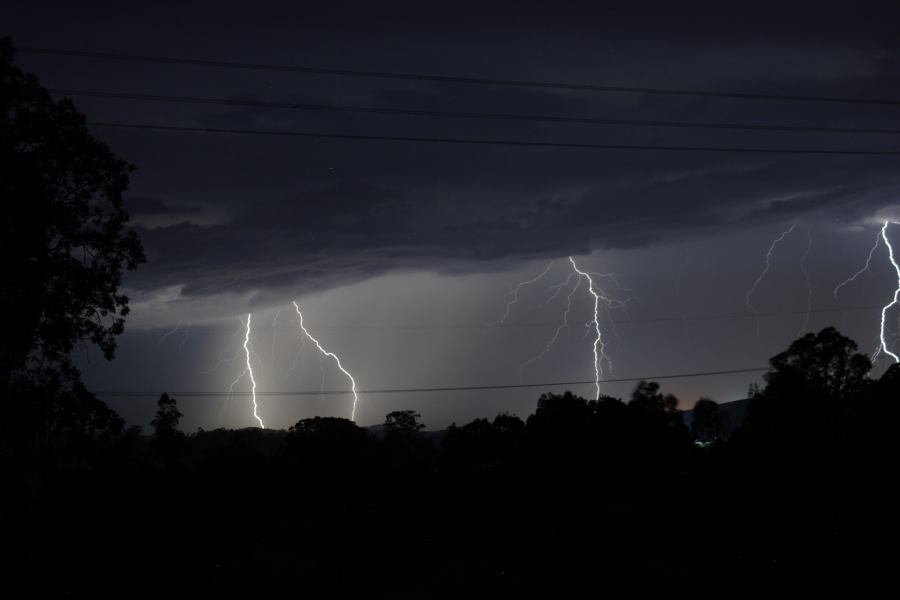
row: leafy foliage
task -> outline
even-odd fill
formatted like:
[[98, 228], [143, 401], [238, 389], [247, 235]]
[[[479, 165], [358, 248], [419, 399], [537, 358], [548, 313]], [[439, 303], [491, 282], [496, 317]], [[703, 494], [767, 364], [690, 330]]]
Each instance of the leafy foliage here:
[[14, 66], [12, 41], [0, 38], [0, 195], [4, 209], [0, 215], [0, 269], [4, 274], [4, 284], [0, 289], [0, 310], [7, 320], [0, 355], [0, 408], [7, 418], [28, 424], [30, 409], [17, 416], [7, 414], [29, 404], [51, 404], [58, 417], [71, 420], [69, 425], [89, 427], [84, 410], [85, 391], [69, 356], [79, 343], [95, 343], [108, 360], [112, 357], [128, 311], [128, 298], [119, 291], [124, 270], [136, 268], [145, 259], [137, 234], [127, 228], [128, 216], [121, 204], [133, 166], [115, 157], [107, 146], [90, 135], [84, 117], [69, 100], [54, 101], [36, 79]]

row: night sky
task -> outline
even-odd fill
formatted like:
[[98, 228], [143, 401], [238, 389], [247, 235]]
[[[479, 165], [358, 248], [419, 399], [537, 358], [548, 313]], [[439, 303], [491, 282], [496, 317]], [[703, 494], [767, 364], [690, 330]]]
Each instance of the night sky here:
[[[253, 367], [265, 426], [285, 427], [312, 415], [350, 416], [350, 396], [267, 396], [261, 393], [348, 389], [348, 380], [303, 339], [291, 301], [301, 304], [307, 329], [352, 372], [360, 389], [494, 385], [593, 380], [590, 295], [585, 282], [573, 297], [569, 323], [548, 355], [521, 370], [520, 365], [540, 353], [560, 323], [570, 287], [548, 302], [550, 287], [568, 279], [570, 254], [584, 270], [616, 274], [603, 287], [627, 305], [599, 315], [615, 379], [761, 367], [800, 334], [834, 324], [870, 355], [878, 342], [881, 307], [891, 301], [898, 278], [881, 243], [869, 270], [834, 296], [834, 287], [862, 267], [884, 221], [900, 219], [900, 159], [897, 155], [841, 155], [528, 147], [178, 132], [96, 126], [91, 131], [136, 168], [125, 204], [145, 246], [148, 262], [125, 279], [133, 310], [114, 361], [107, 364], [96, 349], [81, 348], [78, 362], [92, 391], [174, 393], [189, 429], [253, 426], [248, 396], [191, 397], [183, 391], [225, 392], [244, 368], [242, 319], [252, 312]], [[895, 3], [598, 3], [303, 3], [184, 3], [163, 7], [115, 3], [30, 1], [4, 12], [4, 29], [18, 46], [248, 63], [485, 78], [818, 97], [894, 100], [882, 103], [744, 99], [374, 78], [117, 60], [19, 52], [16, 62], [50, 89], [277, 103], [498, 114], [883, 130], [879, 133], [711, 129], [404, 115], [92, 97], [67, 93], [91, 121], [222, 129], [317, 132], [357, 135], [683, 147], [896, 151], [900, 117], [900, 10]], [[508, 410], [525, 417], [543, 391], [595, 392], [589, 385], [461, 392], [361, 394], [356, 420], [363, 425], [379, 423], [390, 410], [414, 408], [430, 429]], [[688, 408], [702, 395], [721, 402], [742, 398], [761, 372], [658, 380]], [[156, 396], [107, 399], [130, 422], [146, 425], [153, 416]], [[793, 226], [773, 254], [770, 270], [752, 295], [760, 327], [745, 302], [773, 240]], [[554, 261], [542, 280], [523, 287], [503, 324], [504, 294]], [[888, 343], [899, 341], [898, 309], [888, 312]], [[602, 384], [603, 393], [627, 396], [635, 382]], [[900, 225], [893, 225], [887, 237], [900, 244]], [[891, 362], [882, 352], [875, 375]], [[247, 392], [245, 377], [233, 389]]]

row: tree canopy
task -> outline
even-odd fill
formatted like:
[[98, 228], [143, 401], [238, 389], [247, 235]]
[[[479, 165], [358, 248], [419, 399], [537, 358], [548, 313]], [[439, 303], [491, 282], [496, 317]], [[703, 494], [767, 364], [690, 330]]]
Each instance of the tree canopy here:
[[113, 356], [116, 336], [123, 331], [129, 298], [119, 293], [123, 270], [136, 268], [145, 259], [137, 234], [127, 228], [128, 216], [121, 203], [133, 166], [115, 156], [108, 147], [88, 132], [85, 118], [69, 100], [54, 101], [34, 76], [24, 73], [13, 64], [13, 49], [10, 39], [0, 39], [0, 182], [5, 208], [2, 219], [2, 266], [6, 280], [0, 294], [2, 312], [16, 316], [1, 355], [3, 373], [27, 366], [29, 359], [63, 363], [78, 342], [84, 339], [97, 345], [108, 359]]
[[128, 216], [122, 205], [122, 195], [128, 185], [132, 165], [116, 157], [108, 147], [89, 133], [85, 118], [69, 100], [54, 100], [35, 78], [13, 65], [14, 49], [9, 37], [0, 39], [0, 190], [4, 208], [0, 222], [0, 266], [6, 278], [0, 292], [0, 312], [11, 317], [0, 350], [0, 410], [11, 411], [10, 397], [32, 396], [30, 403], [55, 401], [58, 409], [65, 404], [63, 398], [85, 395], [78, 371], [69, 357], [79, 342], [97, 345], [108, 360], [112, 357], [128, 311], [128, 298], [119, 292], [124, 270], [135, 269], [145, 258], [137, 234], [128, 228]]

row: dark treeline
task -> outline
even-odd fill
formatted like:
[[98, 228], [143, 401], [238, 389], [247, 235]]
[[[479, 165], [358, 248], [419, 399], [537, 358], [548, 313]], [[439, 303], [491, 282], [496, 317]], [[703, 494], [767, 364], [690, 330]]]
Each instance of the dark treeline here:
[[801, 338], [772, 360], [765, 387], [752, 393], [743, 424], [729, 428], [714, 403], [700, 401], [688, 428], [673, 396], [663, 395], [654, 382], [641, 382], [627, 401], [609, 397], [589, 401], [570, 393], [543, 395], [526, 421], [508, 413], [426, 434], [414, 411], [391, 412], [376, 435], [346, 419], [322, 417], [301, 420], [286, 432], [254, 429], [180, 432], [176, 399], [163, 396], [148, 436], [116, 419], [64, 427], [5, 456], [6, 515], [13, 527], [6, 546], [15, 550], [16, 570], [38, 586], [58, 592], [140, 584], [141, 589], [189, 584], [208, 591], [258, 590], [270, 586], [360, 585], [376, 595], [407, 591], [426, 595], [470, 585], [556, 586], [577, 582], [679, 585], [688, 590], [719, 582], [792, 580], [815, 586], [838, 579], [867, 580], [894, 572], [898, 537], [896, 471], [900, 366], [894, 365], [879, 380], [868, 378], [870, 364], [851, 341], [830, 328]]

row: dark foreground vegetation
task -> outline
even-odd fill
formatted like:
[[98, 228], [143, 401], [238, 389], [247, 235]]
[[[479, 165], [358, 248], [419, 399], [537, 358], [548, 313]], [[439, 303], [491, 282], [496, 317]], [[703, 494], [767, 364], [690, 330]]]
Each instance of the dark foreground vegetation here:
[[673, 399], [652, 383], [640, 383], [627, 403], [610, 397], [591, 402], [570, 394], [542, 396], [527, 420], [504, 414], [426, 436], [414, 412], [391, 413], [379, 438], [343, 418], [301, 420], [287, 432], [253, 430], [181, 433], [176, 399], [163, 396], [149, 435], [130, 427], [86, 389], [70, 356], [80, 344], [93, 344], [111, 359], [128, 313], [128, 298], [119, 292], [123, 270], [136, 268], [145, 258], [120, 201], [132, 167], [90, 136], [84, 118], [69, 101], [54, 101], [35, 79], [14, 67], [11, 41], [0, 39], [0, 271], [0, 313], [5, 317], [0, 353], [0, 576], [4, 597], [261, 596], [274, 588], [297, 597], [341, 597], [352, 590], [366, 596], [481, 596], [547, 592], [556, 598], [619, 593], [614, 585], [665, 587], [670, 594], [701, 596], [733, 594], [759, 583], [771, 594], [785, 594], [784, 579], [801, 584], [804, 595], [842, 580], [860, 589], [886, 578], [894, 589], [898, 541], [897, 462], [900, 366], [895, 365], [877, 380], [869, 377], [870, 362], [833, 328], [803, 337], [772, 359], [765, 387], [752, 393], [744, 422], [727, 424], [714, 402], [698, 402], [688, 429]]
[[115, 417], [87, 426], [57, 423], [41, 437], [4, 449], [5, 546], [14, 556], [5, 566], [36, 589], [56, 592], [140, 589], [259, 592], [264, 589], [364, 588], [368, 596], [407, 592], [429, 595], [456, 589], [486, 589], [494, 585], [556, 588], [576, 583], [680, 586], [684, 590], [790, 579], [812, 588], [838, 580], [868, 582], [895, 572], [898, 536], [896, 474], [900, 366], [893, 366], [879, 381], [867, 378], [868, 360], [832, 328], [797, 340], [789, 350], [773, 359], [766, 386], [751, 398], [745, 423], [725, 439], [716, 409], [701, 406], [688, 430], [672, 398], [660, 394], [655, 383], [640, 383], [627, 403], [611, 397], [591, 402], [571, 394], [542, 396], [528, 420], [504, 414], [447, 429], [438, 443], [423, 433], [413, 411], [389, 413], [381, 437], [340, 418], [303, 419], [287, 432], [252, 429], [180, 433], [176, 400], [163, 396], [151, 436], [142, 436]]

